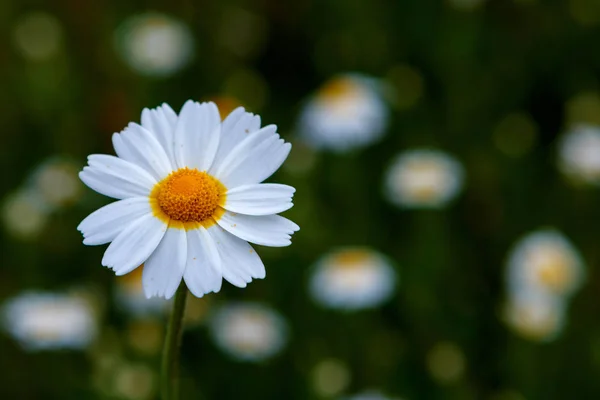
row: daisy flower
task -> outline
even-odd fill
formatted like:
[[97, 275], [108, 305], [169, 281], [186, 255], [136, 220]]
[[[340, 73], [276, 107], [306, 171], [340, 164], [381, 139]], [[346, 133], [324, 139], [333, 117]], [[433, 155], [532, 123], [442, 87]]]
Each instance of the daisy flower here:
[[256, 303], [234, 303], [220, 308], [212, 317], [209, 322], [209, 327], [212, 337], [218, 346], [232, 357], [241, 361], [258, 362], [272, 357], [281, 351], [287, 343], [288, 329], [285, 321], [278, 312], [264, 305]]
[[414, 209], [418, 208], [425, 209], [438, 209], [444, 207], [458, 195], [462, 189], [464, 178], [464, 170], [460, 162], [450, 155], [439, 150], [427, 149], [413, 149], [402, 152], [394, 158], [386, 174], [384, 185], [384, 192], [389, 201], [399, 207]]
[[87, 347], [96, 337], [98, 323], [96, 313], [90, 303], [84, 299], [74, 295], [59, 293], [28, 291], [8, 300], [1, 309], [4, 328], [28, 351], [50, 350], [67, 348], [72, 349], [82, 349]]
[[334, 249], [317, 261], [309, 285], [310, 294], [317, 303], [327, 308], [351, 311], [376, 307], [388, 300], [393, 296], [396, 285], [397, 275], [389, 260], [381, 254], [369, 248], [353, 247]]
[[559, 336], [565, 325], [566, 315], [566, 306], [564, 300], [560, 297], [537, 291], [523, 291], [517, 294], [513, 294], [504, 307], [503, 314], [503, 318], [508, 327], [521, 336], [534, 341], [547, 342], [554, 340]]
[[117, 275], [124, 275], [143, 265], [142, 283], [146, 296], [172, 297], [183, 279], [190, 291], [198, 297], [221, 290], [222, 277], [237, 287], [245, 287], [251, 280], [265, 278], [265, 268], [260, 258], [248, 242], [266, 246], [280, 247], [290, 245], [292, 233], [300, 229], [295, 223], [276, 214], [291, 208], [294, 188], [286, 185], [261, 183], [278, 169], [290, 153], [291, 145], [280, 138], [273, 124], [261, 128], [260, 118], [238, 107], [222, 122], [216, 104], [187, 101], [178, 116], [167, 104], [152, 110], [142, 110], [141, 125], [132, 122], [123, 132], [112, 135], [116, 155], [92, 155], [88, 157], [88, 164], [79, 175], [82, 181], [95, 191], [119, 200], [92, 213], [77, 226], [84, 236], [84, 245], [109, 244], [101, 263], [114, 270]]
[[357, 74], [345, 74], [333, 78], [324, 84], [309, 100], [303, 108], [299, 120], [298, 129], [301, 136], [309, 145], [317, 149], [321, 149], [344, 152], [364, 147], [381, 139], [388, 125], [389, 111], [382, 95], [383, 87], [376, 79]]
[[574, 183], [592, 185], [600, 185], [600, 127], [593, 125], [580, 125], [574, 127], [566, 134], [562, 138], [559, 143], [558, 154], [558, 166], [563, 175]]
[[134, 70], [143, 75], [157, 77], [168, 77], [179, 71], [188, 64], [193, 55], [194, 42], [192, 33], [187, 25], [175, 18], [159, 13], [147, 13], [129, 17], [116, 31], [116, 47], [125, 62]]
[[519, 292], [523, 290], [539, 290], [550, 294], [569, 297], [575, 293], [584, 282], [585, 274], [583, 259], [573, 244], [562, 234], [552, 229], [543, 229], [528, 234], [517, 242], [510, 255], [507, 268], [507, 281], [512, 292]]

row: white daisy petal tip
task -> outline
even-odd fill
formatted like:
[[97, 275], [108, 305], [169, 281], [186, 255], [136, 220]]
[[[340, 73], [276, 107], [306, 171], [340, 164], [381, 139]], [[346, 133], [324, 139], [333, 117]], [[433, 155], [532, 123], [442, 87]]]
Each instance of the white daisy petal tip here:
[[[248, 242], [266, 246], [281, 247], [291, 245], [291, 235], [300, 229], [298, 225], [278, 214], [293, 207], [292, 199], [297, 189], [290, 186], [263, 182], [279, 169], [291, 150], [291, 144], [284, 141], [277, 132], [277, 125], [261, 126], [261, 118], [238, 107], [222, 120], [218, 107], [214, 102], [187, 100], [178, 115], [166, 102], [155, 108], [143, 108], [140, 123], [131, 122], [123, 130], [112, 135], [112, 141], [117, 156], [95, 154], [88, 156], [88, 163], [79, 174], [80, 179], [93, 190], [118, 200], [92, 213], [77, 226], [86, 246], [110, 243], [100, 263], [119, 276], [127, 274], [144, 264], [142, 275], [143, 290], [146, 297], [172, 298], [180, 285], [185, 284], [196, 297], [220, 292], [223, 279], [242, 289], [254, 279], [264, 279], [266, 275], [264, 264]], [[198, 196], [206, 200], [197, 202]]]

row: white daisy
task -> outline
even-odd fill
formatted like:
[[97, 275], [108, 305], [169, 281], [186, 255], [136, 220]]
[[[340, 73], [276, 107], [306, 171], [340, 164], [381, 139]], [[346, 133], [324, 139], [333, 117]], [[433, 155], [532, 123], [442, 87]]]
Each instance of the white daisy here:
[[5, 329], [26, 349], [31, 351], [66, 348], [79, 349], [87, 347], [95, 337], [97, 332], [97, 323], [95, 313], [90, 303], [80, 297], [64, 294], [40, 292], [26, 292], [6, 302], [2, 310]]
[[218, 310], [210, 320], [210, 328], [212, 336], [219, 347], [233, 357], [242, 361], [260, 361], [271, 357], [278, 353], [285, 345], [287, 341], [287, 325], [281, 316], [273, 310], [263, 305], [251, 303], [241, 303], [225, 306]]
[[464, 171], [462, 165], [453, 157], [441, 151], [426, 149], [416, 149], [403, 152], [394, 159], [386, 174], [384, 191], [389, 201], [401, 207], [410, 208], [441, 208], [455, 198], [462, 188], [464, 177]]
[[389, 115], [389, 111], [381, 94], [382, 90], [379, 83], [375, 79], [355, 74], [346, 74], [334, 78], [324, 84], [319, 90], [305, 105], [300, 116], [298, 129], [301, 136], [310, 145], [316, 148], [332, 150], [342, 152], [366, 146], [376, 141], [382, 137], [387, 126]]
[[564, 175], [573, 182], [591, 185], [600, 185], [600, 127], [592, 125], [579, 125], [570, 130], [561, 140], [559, 144], [558, 164], [559, 168]]
[[513, 294], [505, 306], [503, 316], [507, 325], [516, 333], [528, 339], [536, 341], [545, 342], [554, 340], [560, 333], [565, 325], [566, 311], [564, 301], [559, 297], [531, 290], [533, 291], [524, 291], [518, 294]]
[[144, 75], [160, 77], [170, 76], [178, 71], [188, 63], [193, 53], [193, 37], [188, 27], [182, 22], [172, 17], [158, 13], [148, 13], [128, 18], [117, 31], [116, 40], [117, 48], [125, 62], [133, 69]]
[[348, 310], [356, 310], [378, 306], [389, 299], [393, 294], [396, 284], [396, 273], [387, 258], [380, 254], [367, 248], [343, 248], [331, 252], [318, 261], [310, 281], [310, 290], [313, 298], [320, 304], [328, 308]]
[[144, 263], [142, 281], [146, 296], [172, 297], [183, 279], [192, 293], [198, 297], [220, 290], [222, 278], [239, 287], [244, 287], [253, 279], [265, 278], [265, 270], [262, 262], [248, 242], [266, 246], [288, 246], [291, 242], [291, 234], [299, 229], [296, 224], [276, 214], [292, 207], [294, 188], [286, 185], [261, 183], [278, 169], [290, 152], [291, 146], [280, 138], [274, 125], [260, 128], [260, 118], [238, 107], [222, 123], [217, 107], [212, 103], [199, 103], [187, 101], [178, 115], [166, 104], [153, 110], [143, 110], [141, 126], [132, 122], [122, 133], [113, 135], [113, 144], [118, 157], [107, 155], [92, 155], [88, 157], [89, 165], [79, 174], [82, 181], [97, 192], [119, 200], [92, 213], [77, 228], [84, 234], [84, 244], [99, 245], [111, 242], [102, 259], [102, 264], [114, 270], [117, 275], [127, 274]]
[[511, 293], [518, 293], [522, 291], [532, 290], [545, 292], [553, 295], [570, 296], [582, 285], [584, 276], [583, 262], [579, 253], [567, 238], [557, 231], [549, 229], [532, 232], [519, 240], [513, 249], [509, 257], [507, 271], [507, 280]]

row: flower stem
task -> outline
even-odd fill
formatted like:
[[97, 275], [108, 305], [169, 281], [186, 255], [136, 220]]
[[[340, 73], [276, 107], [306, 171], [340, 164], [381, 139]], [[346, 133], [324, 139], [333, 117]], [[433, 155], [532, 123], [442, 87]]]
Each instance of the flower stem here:
[[163, 351], [163, 355], [161, 369], [161, 396], [162, 400], [177, 400], [179, 393], [179, 358], [183, 324], [183, 319], [188, 289], [182, 281], [175, 295], [172, 311], [169, 320]]

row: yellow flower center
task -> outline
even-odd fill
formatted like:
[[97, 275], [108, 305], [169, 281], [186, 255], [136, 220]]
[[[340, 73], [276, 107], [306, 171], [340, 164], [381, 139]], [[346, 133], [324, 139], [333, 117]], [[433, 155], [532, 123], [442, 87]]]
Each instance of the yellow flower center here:
[[180, 168], [155, 185], [150, 195], [150, 199], [154, 215], [166, 222], [173, 227], [187, 230], [196, 228], [200, 225], [207, 227], [212, 226], [224, 213], [222, 206], [224, 205], [226, 188], [216, 179], [205, 172], [187, 168]]
[[348, 250], [343, 250], [334, 255], [333, 260], [332, 260], [335, 265], [341, 268], [347, 269], [351, 269], [357, 267], [361, 267], [372, 262], [371, 255], [368, 251], [361, 249], [346, 249]]
[[361, 90], [361, 86], [353, 79], [346, 77], [338, 77], [327, 82], [319, 89], [318, 96], [322, 99], [328, 101], [336, 101], [345, 99], [360, 94]]
[[568, 286], [571, 280], [570, 271], [566, 261], [562, 259], [554, 260], [545, 265], [539, 270], [539, 278], [543, 284], [558, 292], [560, 292]]

